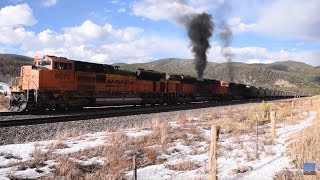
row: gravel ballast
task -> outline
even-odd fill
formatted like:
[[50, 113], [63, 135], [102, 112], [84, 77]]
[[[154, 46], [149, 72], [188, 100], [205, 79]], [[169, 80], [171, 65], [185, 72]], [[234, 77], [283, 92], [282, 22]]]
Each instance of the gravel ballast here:
[[70, 135], [75, 136], [78, 134], [99, 132], [102, 131], [114, 131], [120, 129], [131, 128], [137, 126], [147, 125], [151, 123], [155, 120], [164, 121], [172, 121], [176, 120], [178, 114], [184, 114], [188, 117], [205, 117], [210, 115], [210, 113], [221, 110], [231, 108], [244, 108], [255, 103], [247, 103], [249, 104], [234, 105], [214, 107], [188, 110], [148, 114], [134, 115], [130, 116], [114, 117], [99, 119], [86, 120], [66, 122], [53, 123], [33, 125], [12, 127], [0, 128], [0, 145], [22, 143], [37, 141], [56, 139], [58, 133], [66, 132]]

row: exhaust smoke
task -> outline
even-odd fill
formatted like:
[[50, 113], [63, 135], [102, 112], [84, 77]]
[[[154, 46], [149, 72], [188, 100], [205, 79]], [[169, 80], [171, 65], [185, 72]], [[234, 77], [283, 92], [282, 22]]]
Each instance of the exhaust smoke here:
[[234, 67], [232, 61], [234, 55], [230, 46], [232, 41], [232, 35], [233, 37], [232, 31], [227, 22], [226, 18], [227, 14], [231, 12], [232, 10], [231, 6], [225, 1], [224, 1], [222, 5], [220, 7], [217, 12], [218, 22], [219, 32], [218, 34], [219, 38], [222, 42], [222, 47], [221, 52], [225, 59], [226, 59], [227, 63], [228, 74], [230, 82], [234, 82]]
[[227, 62], [228, 75], [229, 77], [230, 82], [234, 82], [234, 67], [232, 63], [233, 55], [232, 48], [231, 50], [230, 45], [232, 38], [232, 32], [228, 26], [224, 26], [222, 30], [220, 31], [219, 36], [222, 42], [223, 47], [222, 49], [222, 53], [225, 58]]
[[213, 34], [214, 24], [212, 20], [212, 16], [206, 13], [201, 13], [203, 14], [193, 14], [187, 17], [185, 20], [187, 19], [187, 27], [188, 35], [191, 41], [192, 51], [194, 53], [195, 61], [195, 69], [197, 72], [197, 76], [198, 78], [202, 78], [207, 64], [207, 51], [210, 47], [210, 44], [209, 39], [212, 35]]

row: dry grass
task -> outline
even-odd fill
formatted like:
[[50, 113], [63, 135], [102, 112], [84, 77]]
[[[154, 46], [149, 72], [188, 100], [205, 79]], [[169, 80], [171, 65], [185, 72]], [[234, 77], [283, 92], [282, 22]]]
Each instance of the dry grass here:
[[234, 175], [239, 173], [243, 173], [251, 170], [254, 169], [250, 166], [241, 165], [240, 167], [239, 165], [239, 167], [235, 169], [231, 169], [228, 173], [230, 175]]
[[184, 162], [173, 164], [165, 164], [165, 167], [171, 170], [180, 171], [188, 171], [197, 169], [201, 166], [200, 165], [193, 163], [195, 162], [190, 161], [186, 161]]
[[76, 137], [80, 140], [85, 138], [84, 135], [86, 130], [85, 129], [83, 130], [76, 128], [72, 128], [71, 130], [69, 129], [58, 130], [55, 135], [55, 139], [59, 141], [63, 141], [68, 139], [70, 137]]
[[[105, 138], [106, 144], [91, 148], [86, 149], [69, 155], [70, 158], [85, 160], [94, 157], [100, 157], [104, 159], [104, 164], [92, 170], [83, 170], [88, 168], [79, 167], [79, 164], [68, 158], [62, 159], [56, 167], [55, 177], [63, 176], [67, 179], [77, 177], [83, 179], [123, 179], [126, 172], [132, 169], [132, 159], [133, 155], [137, 155], [137, 164], [139, 168], [151, 165], [162, 164], [167, 160], [161, 157], [162, 153], [169, 155], [173, 153], [179, 153], [180, 149], [170, 148], [170, 151], [165, 151], [178, 140], [191, 148], [190, 154], [196, 154], [200, 153], [196, 142], [201, 142], [206, 141], [203, 135], [203, 130], [208, 128], [213, 123], [221, 126], [221, 133], [228, 133], [229, 135], [236, 136], [246, 133], [250, 133], [254, 132], [254, 128], [248, 122], [252, 116], [258, 112], [258, 119], [264, 123], [270, 122], [268, 116], [264, 114], [266, 110], [270, 111], [271, 107], [280, 111], [281, 119], [289, 117], [288, 107], [291, 105], [290, 102], [282, 105], [277, 104], [256, 106], [246, 106], [246, 110], [235, 108], [228, 108], [223, 111], [208, 113], [199, 113], [199, 120], [188, 120], [185, 114], [179, 114], [172, 120], [179, 126], [173, 126], [167, 121], [160, 121], [160, 118], [154, 119], [149, 123], [140, 126], [137, 128], [150, 130], [152, 132], [147, 136], [131, 137], [127, 136], [125, 132], [116, 130]], [[191, 161], [174, 164], [166, 164], [165, 166], [170, 169], [180, 171], [184, 171], [198, 169], [200, 166]], [[255, 145], [244, 145], [243, 141], [239, 141], [240, 145], [245, 149], [245, 155], [247, 160], [251, 161], [255, 159], [253, 151]], [[264, 149], [262, 145], [270, 145], [271, 141], [266, 140], [260, 143], [260, 151], [265, 151], [267, 155], [274, 155], [272, 148]], [[57, 139], [66, 139], [70, 135], [62, 131], [57, 137]], [[236, 147], [231, 146], [224, 149], [232, 150]], [[297, 109], [295, 115], [301, 113]], [[221, 151], [219, 154], [223, 154]]]
[[187, 118], [185, 114], [183, 113], [179, 113], [177, 116], [177, 120], [178, 124], [180, 124], [182, 126], [186, 124], [187, 122]]
[[[292, 137], [292, 142], [289, 146], [287, 153], [293, 159], [292, 163], [295, 169], [303, 169], [303, 163], [308, 162], [315, 162], [318, 170], [320, 167], [320, 158], [319, 154], [320, 144], [320, 135], [319, 131], [320, 125], [320, 96], [312, 98], [312, 105], [309, 110], [317, 111], [317, 115], [314, 121], [315, 121], [313, 125], [309, 127], [304, 129], [299, 133]], [[314, 176], [303, 176], [300, 172], [296, 172], [285, 170], [278, 173], [275, 177], [275, 179], [320, 179], [320, 174], [318, 173]], [[307, 97], [301, 103], [302, 105], [307, 104], [305, 105], [310, 105], [310, 101]], [[315, 105], [318, 108], [314, 108]]]
[[56, 141], [48, 145], [46, 148], [50, 150], [57, 149], [62, 149], [69, 148], [69, 147], [65, 142], [58, 140], [60, 141]]
[[0, 168], [6, 168], [11, 167], [18, 171], [25, 170], [29, 168], [35, 168], [37, 169], [48, 165], [44, 162], [50, 159], [54, 159], [56, 157], [55, 154], [50, 151], [43, 152], [38, 146], [36, 146], [33, 152], [29, 153], [32, 158], [31, 160], [25, 161], [21, 161], [21, 158], [8, 154], [7, 157], [11, 159], [12, 158], [17, 160], [13, 161], [11, 162], [13, 163], [9, 163], [4, 166], [0, 166]]

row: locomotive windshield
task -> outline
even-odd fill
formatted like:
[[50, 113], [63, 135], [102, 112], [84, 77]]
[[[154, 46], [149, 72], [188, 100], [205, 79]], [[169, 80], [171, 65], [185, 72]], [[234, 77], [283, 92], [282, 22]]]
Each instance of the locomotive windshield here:
[[42, 61], [38, 61], [38, 66], [41, 67], [51, 65], [51, 61], [44, 60]]

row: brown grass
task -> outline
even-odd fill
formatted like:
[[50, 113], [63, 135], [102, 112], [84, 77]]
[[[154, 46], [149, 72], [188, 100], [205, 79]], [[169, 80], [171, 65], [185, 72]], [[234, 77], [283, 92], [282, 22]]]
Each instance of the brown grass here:
[[69, 148], [69, 146], [64, 142], [59, 140], [57, 141], [56, 141], [48, 145], [46, 148], [50, 150], [57, 149], [62, 149]]
[[193, 163], [195, 162], [190, 161], [186, 161], [184, 162], [173, 164], [165, 164], [165, 167], [171, 170], [180, 171], [188, 171], [197, 169], [201, 166], [200, 165]]
[[[313, 106], [320, 107], [320, 97], [312, 97], [312, 105], [309, 110], [313, 110], [317, 111], [317, 116], [315, 117], [313, 125], [308, 127], [304, 129], [299, 133], [293, 136], [292, 137], [292, 142], [289, 146], [287, 153], [293, 159], [292, 163], [295, 169], [303, 169], [303, 163], [308, 162], [315, 162], [318, 170], [320, 167], [320, 158], [319, 154], [320, 144], [320, 135], [319, 131], [320, 125], [320, 108], [315, 108]], [[295, 172], [287, 170], [279, 172], [275, 177], [275, 179], [320, 179], [320, 174], [316, 172], [316, 175], [312, 176], [307, 176], [303, 175], [299, 172]], [[308, 98], [304, 98], [305, 101], [302, 101], [302, 105], [305, 104], [309, 105], [310, 102]]]
[[17, 170], [19, 171], [21, 170], [25, 170], [29, 168], [40, 168], [48, 165], [44, 162], [47, 161], [47, 160], [56, 158], [55, 154], [50, 151], [50, 150], [45, 152], [41, 151], [39, 147], [37, 146], [36, 146], [33, 152], [29, 153], [32, 158], [31, 160], [25, 161], [20, 161], [22, 159], [19, 157], [8, 155], [8, 159], [9, 157], [12, 158], [17, 159], [18, 161], [14, 161], [5, 165], [6, 166], [0, 166], [0, 168], [5, 168], [12, 167]]
[[178, 124], [180, 124], [182, 126], [186, 124], [187, 122], [187, 118], [185, 114], [186, 113], [179, 113], [177, 116], [177, 120]]

